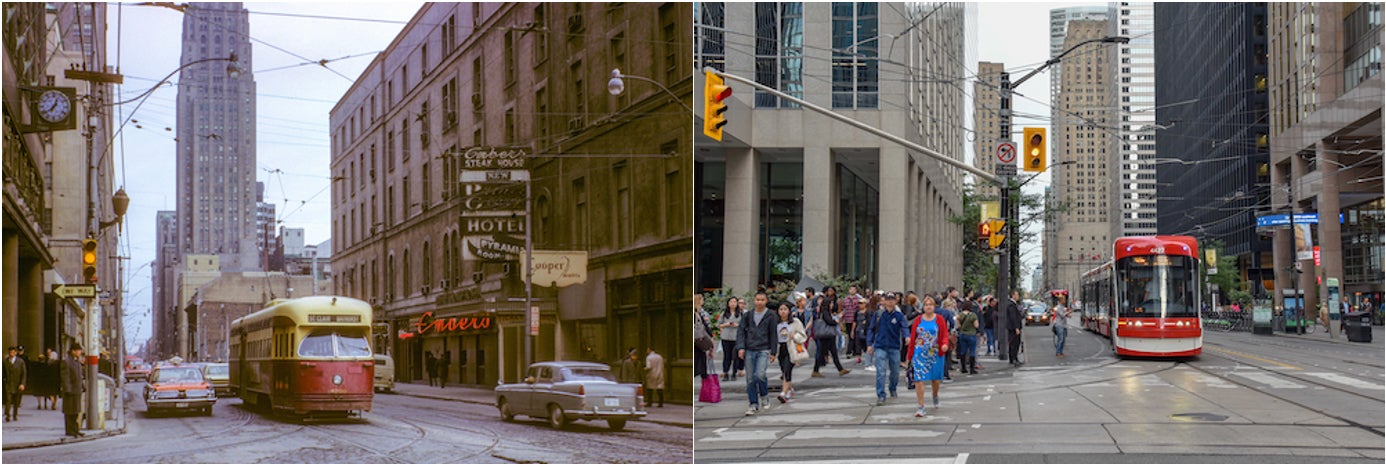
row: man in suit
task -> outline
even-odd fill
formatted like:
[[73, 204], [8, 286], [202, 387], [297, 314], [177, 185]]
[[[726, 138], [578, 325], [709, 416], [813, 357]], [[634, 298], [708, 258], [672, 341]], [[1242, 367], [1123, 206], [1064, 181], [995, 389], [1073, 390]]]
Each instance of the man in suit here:
[[65, 435], [73, 437], [82, 437], [78, 423], [78, 418], [82, 410], [82, 394], [84, 390], [84, 376], [82, 365], [83, 350], [81, 346], [74, 343], [70, 348], [70, 355], [61, 363], [61, 382], [62, 406], [65, 419]]
[[27, 380], [27, 366], [23, 359], [18, 356], [18, 347], [13, 346], [8, 348], [8, 355], [3, 362], [3, 394], [5, 417], [6, 422], [17, 420], [18, 412]]
[[1008, 338], [1008, 344], [1009, 360], [1012, 365], [1017, 367], [1023, 364], [1017, 357], [1021, 346], [1022, 331], [1024, 327], [1024, 315], [1018, 303], [1019, 295], [1018, 291], [1012, 289], [1009, 300], [1006, 302], [1005, 311], [1006, 324], [1007, 330], [1011, 331]]

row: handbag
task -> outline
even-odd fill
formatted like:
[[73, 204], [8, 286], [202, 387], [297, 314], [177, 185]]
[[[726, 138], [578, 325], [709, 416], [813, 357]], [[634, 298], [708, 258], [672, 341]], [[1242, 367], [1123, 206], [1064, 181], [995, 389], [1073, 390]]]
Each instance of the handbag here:
[[719, 377], [716, 375], [703, 376], [699, 397], [699, 401], [707, 403], [717, 403], [721, 401], [721, 394]]
[[815, 319], [812, 332], [816, 338], [830, 338], [836, 335], [831, 326], [829, 325], [820, 317]]
[[808, 360], [810, 356], [809, 355], [806, 344], [802, 341], [796, 339], [796, 340], [791, 341], [791, 347], [789, 355], [790, 360], [796, 365]]

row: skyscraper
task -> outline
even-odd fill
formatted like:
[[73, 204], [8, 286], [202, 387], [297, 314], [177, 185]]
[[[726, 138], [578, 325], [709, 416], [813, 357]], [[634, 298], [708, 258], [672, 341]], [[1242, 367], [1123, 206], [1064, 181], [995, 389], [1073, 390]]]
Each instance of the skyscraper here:
[[[257, 202], [256, 197], [255, 114], [255, 83], [253, 78], [248, 12], [238, 3], [192, 3], [184, 13], [181, 64], [204, 62], [184, 68], [180, 73], [177, 109], [177, 231], [174, 235], [177, 241], [178, 254], [218, 254], [224, 270], [255, 270], [261, 267], [256, 241]], [[227, 59], [233, 55], [238, 73], [229, 72]]]
[[[1010, 139], [1011, 125], [1010, 108], [1004, 108], [999, 85], [1005, 72], [1003, 63], [987, 62], [978, 62], [977, 67], [977, 81], [974, 85], [973, 112], [974, 129], [977, 134], [974, 144], [974, 156], [973, 165], [988, 172], [994, 173], [998, 164], [995, 154], [995, 150], [999, 142]], [[998, 186], [990, 182], [976, 182], [974, 195], [994, 200], [999, 198]]]
[[1116, 103], [1120, 110], [1119, 187], [1115, 191], [1120, 192], [1120, 219], [1113, 218], [1114, 236], [1151, 235], [1156, 234], [1155, 135], [1157, 110], [1155, 106], [1154, 33], [1153, 4], [1148, 2], [1114, 2], [1110, 4], [1107, 36], [1129, 37], [1131, 42], [1114, 46], [1117, 53], [1116, 70]]

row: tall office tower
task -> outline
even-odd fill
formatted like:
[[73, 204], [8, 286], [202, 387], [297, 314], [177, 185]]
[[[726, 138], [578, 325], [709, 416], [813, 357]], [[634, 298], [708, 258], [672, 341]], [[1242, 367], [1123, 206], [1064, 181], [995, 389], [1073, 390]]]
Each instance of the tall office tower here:
[[[1335, 293], [1327, 285], [1337, 279], [1342, 300], [1359, 308], [1368, 298], [1379, 308], [1383, 290], [1383, 226], [1386, 221], [1386, 203], [1383, 199], [1382, 109], [1383, 105], [1382, 42], [1382, 4], [1377, 2], [1345, 3], [1307, 2], [1299, 3], [1274, 3], [1268, 6], [1268, 49], [1271, 57], [1269, 79], [1270, 174], [1272, 209], [1261, 214], [1276, 220], [1258, 217], [1259, 236], [1273, 235], [1275, 281], [1263, 286], [1275, 290], [1276, 305], [1297, 286], [1304, 294], [1307, 308]], [[1318, 256], [1309, 250], [1309, 259], [1299, 259], [1287, 217], [1293, 202], [1294, 211], [1303, 215], [1296, 223], [1310, 225]], [[1295, 283], [1291, 271], [1297, 261], [1303, 272]], [[1342, 221], [1322, 220], [1341, 215]]]
[[[998, 143], [1004, 140], [1010, 140], [1011, 123], [1010, 108], [1001, 106], [1003, 102], [999, 87], [1004, 72], [1004, 63], [978, 62], [976, 80], [974, 84], [973, 119], [976, 136], [973, 165], [988, 172], [995, 173], [997, 162], [995, 151]], [[974, 194], [981, 198], [995, 199], [999, 198], [998, 188], [994, 183], [981, 181], [975, 184]]]
[[176, 352], [171, 338], [160, 336], [162, 334], [170, 334], [174, 332], [174, 325], [177, 320], [176, 313], [178, 306], [175, 270], [178, 266], [179, 256], [176, 245], [176, 211], [157, 211], [156, 216], [156, 255], [151, 272], [152, 286], [152, 331], [150, 353], [157, 359], [165, 359]]
[[[184, 68], [180, 73], [177, 109], [177, 238], [179, 254], [218, 254], [224, 271], [260, 270], [256, 238], [257, 203], [256, 199], [255, 90], [249, 34], [248, 12], [237, 3], [192, 3], [184, 13], [181, 64], [203, 62]], [[231, 62], [223, 59], [234, 55], [236, 72], [232, 72]]]
[[[1050, 58], [1056, 56], [1065, 49], [1064, 45], [1067, 35], [1067, 29], [1070, 21], [1079, 20], [1103, 20], [1108, 18], [1108, 7], [1097, 5], [1050, 9]], [[1059, 95], [1061, 90], [1062, 72], [1061, 66], [1049, 67], [1051, 92], [1051, 105], [1059, 101]], [[1051, 130], [1055, 133], [1059, 132], [1058, 122], [1051, 123]], [[1099, 53], [1099, 49], [1086, 50], [1086, 53]], [[1057, 119], [1061, 116], [1056, 112], [1053, 119]]]
[[[1217, 240], [1225, 246], [1220, 256], [1235, 256], [1244, 279], [1255, 282], [1273, 278], [1269, 241], [1257, 236], [1255, 210], [1270, 205], [1270, 188], [1268, 127], [1266, 3], [1156, 3], [1155, 16], [1156, 97], [1161, 122], [1168, 127], [1154, 132], [1161, 157], [1180, 160], [1156, 165], [1156, 176], [1160, 190], [1157, 213], [1158, 233], [1192, 235], [1204, 243]], [[1259, 295], [1259, 285], [1247, 289]]]
[[[1062, 62], [1060, 98], [1054, 105], [1057, 116], [1068, 119], [1071, 123], [1058, 125], [1053, 136], [1052, 163], [1070, 162], [1061, 168], [1051, 170], [1054, 188], [1050, 200], [1061, 206], [1054, 215], [1054, 279], [1055, 288], [1074, 289], [1082, 273], [1111, 257], [1114, 221], [1117, 215], [1117, 168], [1114, 162], [1119, 144], [1109, 128], [1116, 120], [1115, 92], [1112, 84], [1115, 72], [1110, 45], [1089, 44], [1084, 48], [1066, 56]], [[1104, 37], [1107, 33], [1107, 20], [1076, 20], [1069, 23], [1064, 49], [1075, 46], [1085, 41]]]
[[1131, 42], [1112, 46], [1117, 53], [1116, 100], [1120, 113], [1119, 136], [1121, 140], [1118, 154], [1119, 164], [1120, 219], [1114, 222], [1115, 236], [1155, 235], [1156, 231], [1155, 136], [1156, 125], [1154, 51], [1154, 19], [1153, 4], [1148, 2], [1114, 2], [1109, 4], [1109, 22], [1107, 35], [1129, 37]]

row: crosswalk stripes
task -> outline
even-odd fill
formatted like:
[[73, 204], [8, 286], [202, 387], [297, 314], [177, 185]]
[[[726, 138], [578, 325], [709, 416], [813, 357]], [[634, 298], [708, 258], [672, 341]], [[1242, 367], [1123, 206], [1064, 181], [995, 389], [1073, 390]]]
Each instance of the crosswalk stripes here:
[[[863, 459], [835, 460], [803, 460], [801, 459], [793, 461], [799, 464], [845, 464], [849, 463], [854, 464], [965, 464], [969, 456], [969, 453], [963, 453], [953, 457], [920, 458]], [[762, 462], [756, 462], [755, 464], [765, 464]], [[743, 464], [753, 464], [748, 462]]]

